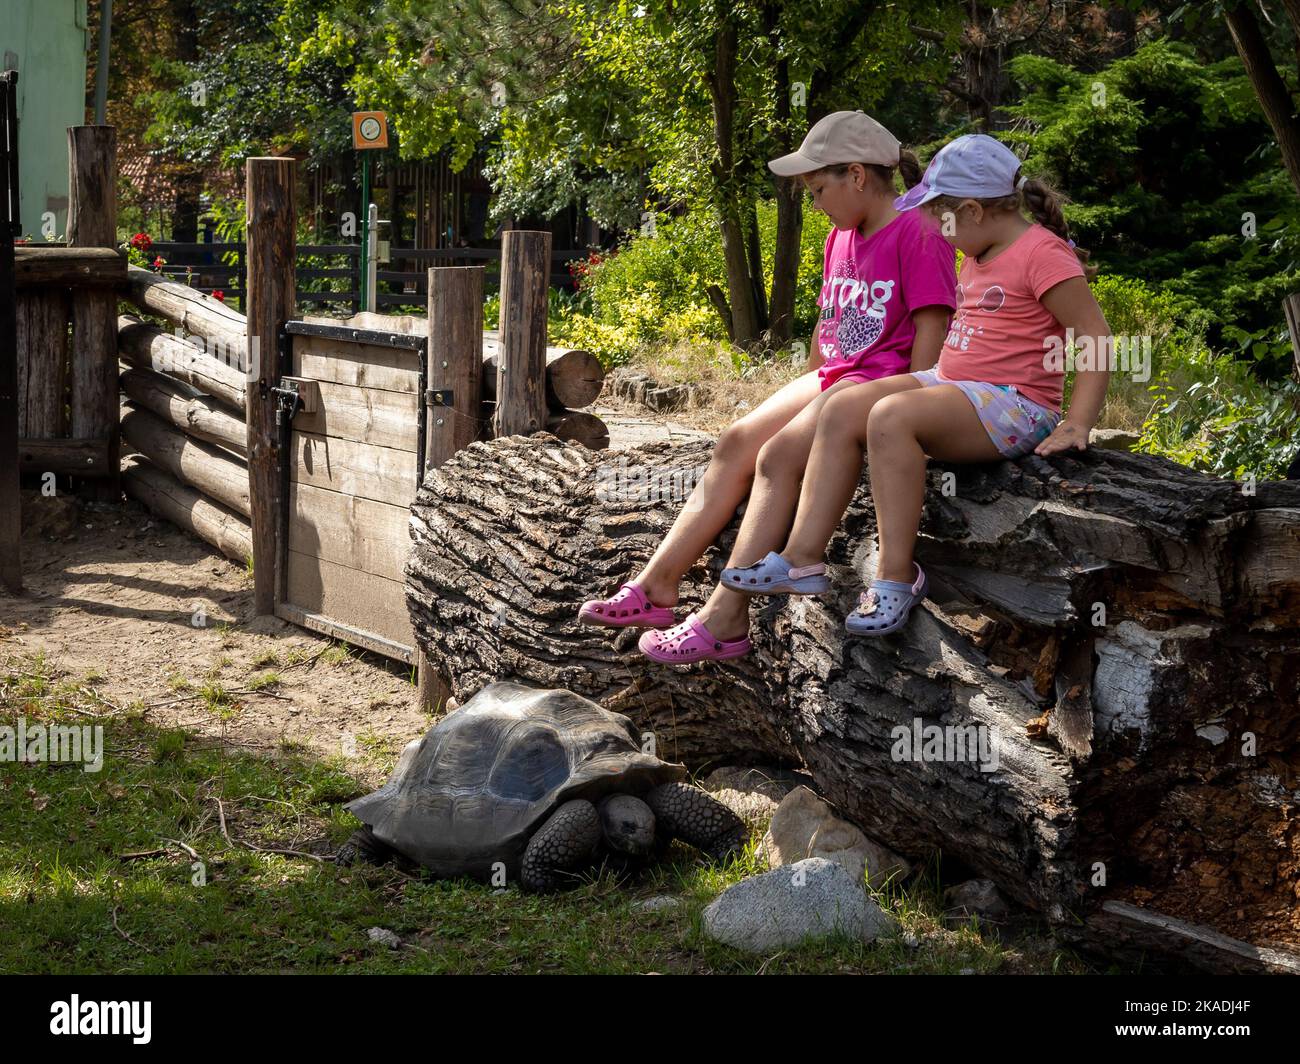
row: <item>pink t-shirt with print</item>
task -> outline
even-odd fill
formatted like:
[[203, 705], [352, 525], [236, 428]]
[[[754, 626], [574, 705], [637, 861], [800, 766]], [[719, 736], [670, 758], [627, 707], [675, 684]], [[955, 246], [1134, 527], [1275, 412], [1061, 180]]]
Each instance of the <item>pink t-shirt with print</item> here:
[[952, 309], [956, 302], [955, 252], [939, 232], [937, 225], [918, 211], [906, 211], [866, 239], [855, 229], [832, 228], [825, 245], [820, 324], [817, 337], [824, 363], [818, 371], [823, 390], [841, 378], [874, 379], [908, 372], [915, 330], [910, 314], [920, 308], [937, 304]]
[[1048, 338], [1057, 337], [1064, 341], [1064, 327], [1041, 302], [1042, 295], [1059, 282], [1085, 274], [1076, 252], [1054, 233], [1036, 222], [989, 262], [981, 264], [972, 256], [964, 257], [957, 288], [958, 305], [936, 367], [938, 376], [948, 380], [971, 380], [1013, 386], [1028, 399], [1058, 413], [1061, 409], [1064, 371], [1047, 368]]

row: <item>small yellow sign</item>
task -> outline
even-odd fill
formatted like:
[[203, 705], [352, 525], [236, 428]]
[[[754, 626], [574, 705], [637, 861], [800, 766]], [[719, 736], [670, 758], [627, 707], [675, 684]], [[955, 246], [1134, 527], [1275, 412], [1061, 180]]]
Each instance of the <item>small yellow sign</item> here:
[[388, 148], [386, 112], [378, 111], [352, 112], [353, 145], [356, 150]]

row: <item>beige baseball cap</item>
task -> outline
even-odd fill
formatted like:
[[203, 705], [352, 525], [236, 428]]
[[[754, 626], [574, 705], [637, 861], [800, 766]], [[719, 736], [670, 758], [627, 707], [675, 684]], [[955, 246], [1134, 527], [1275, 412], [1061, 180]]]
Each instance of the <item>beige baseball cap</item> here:
[[821, 119], [809, 130], [798, 151], [767, 162], [768, 167], [779, 176], [792, 176], [810, 172], [832, 164], [857, 162], [895, 167], [899, 161], [900, 142], [886, 128], [860, 110], [832, 112]]

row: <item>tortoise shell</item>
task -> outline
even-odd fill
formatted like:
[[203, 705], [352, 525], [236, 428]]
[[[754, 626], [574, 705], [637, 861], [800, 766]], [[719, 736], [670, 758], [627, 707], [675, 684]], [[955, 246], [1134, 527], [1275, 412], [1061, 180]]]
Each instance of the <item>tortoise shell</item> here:
[[506, 681], [487, 685], [462, 706], [447, 715], [406, 750], [385, 787], [346, 805], [381, 841], [440, 876], [487, 879], [499, 861], [511, 879], [517, 878], [523, 852], [534, 831], [565, 801], [581, 797], [595, 802], [610, 792], [641, 794], [658, 785], [686, 779], [686, 768], [642, 752], [632, 721], [566, 689], [535, 689]]

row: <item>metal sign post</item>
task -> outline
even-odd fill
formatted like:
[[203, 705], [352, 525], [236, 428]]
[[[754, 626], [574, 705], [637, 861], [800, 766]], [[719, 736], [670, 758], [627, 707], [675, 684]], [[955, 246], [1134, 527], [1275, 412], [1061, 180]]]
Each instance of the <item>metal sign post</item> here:
[[371, 217], [378, 210], [370, 202], [370, 151], [383, 149], [388, 147], [386, 113], [381, 111], [366, 111], [352, 113], [353, 148], [362, 152], [362, 220], [360, 278], [361, 306], [366, 310], [374, 310], [372, 268], [373, 250], [370, 246], [372, 228]]

